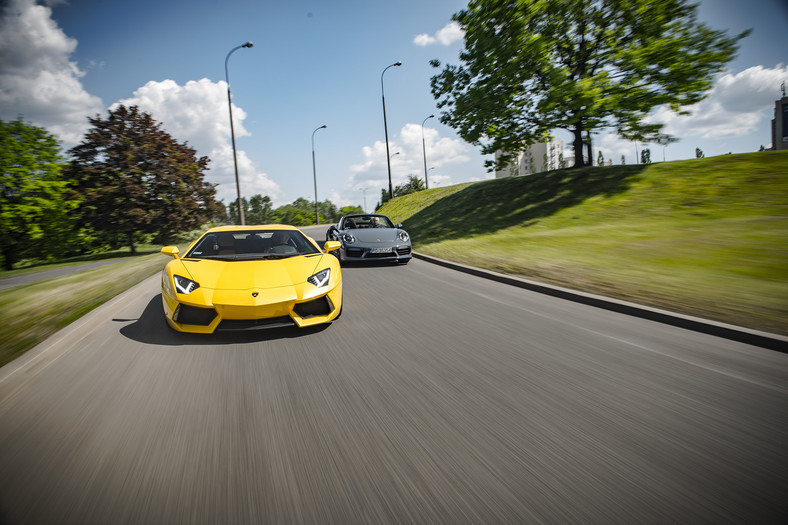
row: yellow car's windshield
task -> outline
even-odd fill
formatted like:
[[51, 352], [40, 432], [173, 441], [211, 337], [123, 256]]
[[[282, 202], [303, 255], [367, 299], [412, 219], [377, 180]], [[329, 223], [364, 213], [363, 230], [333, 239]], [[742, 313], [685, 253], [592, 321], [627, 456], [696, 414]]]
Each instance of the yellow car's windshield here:
[[294, 230], [269, 230], [252, 229], [246, 230], [211, 232], [205, 234], [183, 258], [239, 260], [274, 259], [321, 253], [301, 232]]

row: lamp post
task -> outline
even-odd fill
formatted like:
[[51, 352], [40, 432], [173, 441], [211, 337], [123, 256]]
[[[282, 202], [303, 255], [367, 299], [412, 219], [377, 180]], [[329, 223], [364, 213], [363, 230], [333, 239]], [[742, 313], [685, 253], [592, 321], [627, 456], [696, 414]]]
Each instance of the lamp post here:
[[238, 172], [236, 148], [234, 134], [231, 95], [228, 68], [228, 61], [231, 54], [235, 51], [241, 48], [249, 48], [253, 47], [253, 42], [249, 41], [232, 49], [227, 55], [225, 61], [225, 67], [228, 101], [229, 113], [230, 117], [231, 137], [233, 152], [234, 167], [237, 192], [237, 200], [240, 222], [241, 225], [245, 225], [245, 220], [242, 205], [240, 188]]
[[423, 150], [424, 165], [425, 181], [425, 189], [429, 189], [428, 180], [428, 173], [426, 159], [426, 149], [424, 135], [424, 123], [429, 119], [434, 117], [434, 114], [429, 115], [431, 116], [426, 117], [422, 123], [422, 128]]
[[312, 150], [313, 172], [314, 183], [315, 201], [315, 208], [316, 224], [320, 224], [319, 220], [318, 203], [317, 191], [316, 172], [315, 153], [314, 138], [315, 134], [319, 129], [323, 129], [327, 127], [326, 125], [322, 125], [314, 130], [312, 133]]
[[363, 212], [366, 213], [366, 191], [370, 188], [361, 188], [361, 189], [363, 196]]
[[388, 175], [389, 183], [389, 199], [393, 198], [393, 189], [391, 175], [391, 171], [389, 151], [389, 143], [388, 138], [386, 116], [385, 99], [383, 83], [383, 76], [387, 69], [391, 67], [403, 65], [401, 61], [397, 61], [397, 62], [386, 67], [381, 74], [381, 87], [382, 99], [384, 122], [384, 128], [386, 144], [387, 158]]

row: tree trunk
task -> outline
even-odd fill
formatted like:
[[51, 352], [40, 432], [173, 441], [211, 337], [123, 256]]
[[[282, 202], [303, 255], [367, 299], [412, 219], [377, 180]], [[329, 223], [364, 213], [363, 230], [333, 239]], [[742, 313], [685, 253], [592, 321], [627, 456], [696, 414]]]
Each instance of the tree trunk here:
[[131, 256], [136, 255], [136, 248], [134, 242], [134, 233], [130, 233], [126, 236], [128, 237], [128, 243], [130, 248], [130, 252]]
[[5, 246], [2, 248], [3, 258], [3, 265], [4, 269], [8, 271], [13, 270], [14, 263], [16, 262], [15, 252], [11, 246]]
[[590, 132], [587, 132], [586, 139], [587, 154], [588, 164], [589, 166], [593, 166], [592, 143], [591, 136]]
[[585, 166], [583, 154], [583, 145], [584, 147], [582, 124], [579, 122], [573, 131], [574, 138], [573, 142], [574, 158], [574, 166], [572, 167], [579, 168]]

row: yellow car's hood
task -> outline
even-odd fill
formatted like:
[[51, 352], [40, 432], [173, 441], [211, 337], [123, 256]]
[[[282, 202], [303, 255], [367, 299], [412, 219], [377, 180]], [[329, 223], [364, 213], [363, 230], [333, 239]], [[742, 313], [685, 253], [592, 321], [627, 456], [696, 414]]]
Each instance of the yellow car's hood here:
[[325, 255], [317, 254], [312, 256], [297, 256], [284, 259], [245, 261], [226, 261], [205, 259], [199, 260], [184, 259], [180, 261], [191, 279], [199, 283], [201, 287], [218, 290], [227, 290], [268, 289], [300, 284], [305, 282], [308, 277], [328, 266], [327, 262], [321, 267], [322, 260]]

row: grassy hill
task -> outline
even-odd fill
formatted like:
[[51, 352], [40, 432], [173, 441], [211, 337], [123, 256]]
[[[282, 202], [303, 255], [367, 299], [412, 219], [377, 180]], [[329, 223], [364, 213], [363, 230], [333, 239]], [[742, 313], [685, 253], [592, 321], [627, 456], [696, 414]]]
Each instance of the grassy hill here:
[[484, 181], [428, 190], [391, 200], [379, 210], [409, 229], [416, 251], [453, 261], [608, 296], [775, 333], [788, 334], [788, 151], [729, 155], [711, 158], [643, 165], [602, 167], [555, 171], [527, 176]]

